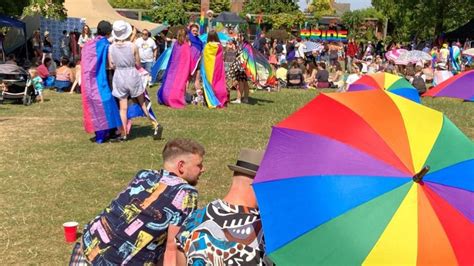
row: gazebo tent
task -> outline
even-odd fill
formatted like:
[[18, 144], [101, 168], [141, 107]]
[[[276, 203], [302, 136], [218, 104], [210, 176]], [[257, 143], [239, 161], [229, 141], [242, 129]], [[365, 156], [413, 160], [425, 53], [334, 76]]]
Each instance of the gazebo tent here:
[[474, 19], [471, 19], [468, 23], [452, 31], [445, 34], [445, 38], [451, 41], [457, 41], [455, 40], [463, 41], [467, 39], [465, 38], [468, 38], [473, 41], [474, 37]]
[[122, 16], [111, 7], [107, 0], [65, 0], [64, 5], [67, 10], [68, 17], [84, 18], [87, 25], [91, 28], [95, 28], [101, 20], [106, 20], [112, 23], [117, 20], [124, 20], [128, 22], [139, 30], [147, 29], [151, 31], [160, 26], [160, 24], [153, 23], [146, 21], [142, 21], [130, 19]]
[[[0, 14], [0, 26], [5, 27], [10, 27], [17, 28], [21, 29], [24, 37], [24, 40], [25, 50], [27, 50], [27, 42], [26, 25], [25, 23], [19, 20], [9, 17], [5, 15]], [[26, 51], [26, 56], [28, 59], [28, 54]]]
[[245, 23], [247, 22], [235, 13], [231, 12], [223, 12], [219, 14], [219, 16], [214, 19], [214, 22], [219, 22], [223, 24], [238, 24]]

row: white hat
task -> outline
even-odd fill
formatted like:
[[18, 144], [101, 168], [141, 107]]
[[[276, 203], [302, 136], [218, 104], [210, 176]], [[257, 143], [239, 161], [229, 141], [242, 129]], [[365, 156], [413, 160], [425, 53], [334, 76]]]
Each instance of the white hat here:
[[113, 24], [112, 36], [117, 40], [124, 40], [128, 38], [131, 34], [132, 33], [132, 29], [131, 25], [127, 22], [122, 20], [117, 20], [119, 21], [115, 21]]

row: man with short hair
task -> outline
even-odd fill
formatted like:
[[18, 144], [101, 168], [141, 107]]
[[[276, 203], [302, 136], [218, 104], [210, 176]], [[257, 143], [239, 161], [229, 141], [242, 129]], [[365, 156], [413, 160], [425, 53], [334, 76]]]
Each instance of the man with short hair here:
[[227, 166], [233, 171], [232, 184], [226, 196], [222, 199], [218, 199], [208, 204], [203, 208], [195, 211], [185, 223], [177, 237], [179, 250], [177, 260], [177, 265], [262, 265], [264, 254], [263, 232], [256, 197], [252, 187], [252, 183], [263, 156], [263, 152], [249, 149], [242, 149], [236, 164]]
[[139, 51], [139, 54], [142, 67], [149, 73], [151, 74], [151, 69], [155, 60], [156, 59], [158, 50], [155, 42], [153, 39], [149, 38], [149, 31], [145, 29], [142, 32], [141, 37], [140, 37], [134, 42], [137, 47]]
[[163, 149], [163, 167], [160, 171], [152, 170], [140, 170], [126, 188], [93, 220], [85, 228], [81, 241], [75, 245], [70, 265], [84, 265], [80, 263], [90, 263], [94, 265], [154, 265], [158, 263], [165, 265], [173, 265], [176, 261], [176, 248], [175, 237], [185, 220], [197, 207], [198, 192], [195, 188], [200, 176], [204, 171], [203, 158], [205, 151], [202, 145], [192, 140], [186, 139], [175, 139], [168, 142]]

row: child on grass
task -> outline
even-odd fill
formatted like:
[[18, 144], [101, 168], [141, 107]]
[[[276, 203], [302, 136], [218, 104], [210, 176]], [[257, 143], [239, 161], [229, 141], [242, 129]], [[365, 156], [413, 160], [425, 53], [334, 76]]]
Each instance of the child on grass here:
[[37, 68], [30, 68], [29, 70], [31, 85], [34, 87], [36, 95], [39, 97], [40, 103], [42, 103], [44, 102], [43, 93], [44, 86], [43, 85], [43, 81], [39, 75], [36, 69]]

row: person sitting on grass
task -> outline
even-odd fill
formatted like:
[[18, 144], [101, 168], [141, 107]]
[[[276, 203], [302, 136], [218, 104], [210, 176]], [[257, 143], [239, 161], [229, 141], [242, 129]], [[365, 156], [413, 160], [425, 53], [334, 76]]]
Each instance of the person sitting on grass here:
[[283, 88], [287, 86], [287, 82], [288, 64], [286, 63], [282, 63], [277, 69], [275, 73], [275, 75], [278, 81], [278, 87], [280, 88], [284, 87]]
[[82, 236], [79, 242], [75, 244], [69, 265], [174, 265], [176, 261], [176, 253], [177, 249], [175, 238], [184, 222], [197, 206], [198, 192], [195, 187], [201, 175], [204, 171], [203, 160], [205, 153], [204, 147], [195, 141], [188, 139], [173, 139], [166, 144], [162, 153], [164, 167], [160, 170], [142, 170], [138, 172], [128, 185], [102, 212], [86, 225]]
[[43, 81], [43, 85], [44, 83], [45, 87], [49, 87], [53, 86], [55, 77], [54, 78], [55, 73], [51, 73], [49, 70], [53, 62], [51, 58], [47, 57], [48, 58], [45, 58], [42, 64], [38, 66], [36, 70], [37, 70], [39, 76]]
[[233, 171], [232, 183], [226, 196], [222, 199], [214, 200], [201, 209], [194, 211], [182, 227], [176, 238], [178, 247], [177, 265], [264, 265], [264, 250], [263, 231], [257, 202], [252, 183], [263, 156], [263, 152], [249, 149], [242, 149], [236, 164], [227, 166]]
[[326, 69], [326, 65], [324, 62], [320, 62], [318, 65], [318, 69], [316, 77], [316, 87], [319, 88], [328, 88], [330, 87], [329, 80], [329, 73]]
[[316, 85], [316, 81], [317, 69], [315, 63], [311, 61], [308, 61], [306, 64], [304, 75], [305, 83], [308, 88]]
[[287, 86], [290, 87], [303, 87], [304, 85], [304, 77], [302, 69], [300, 68], [298, 63], [294, 61], [291, 66], [287, 73]]
[[36, 68], [31, 68], [27, 71], [29, 71], [31, 84], [34, 87], [36, 95], [37, 95], [40, 101], [40, 103], [43, 103], [44, 102], [43, 91], [44, 87], [42, 78], [40, 77]]
[[61, 62], [60, 66], [56, 71], [56, 79], [54, 83], [54, 87], [56, 88], [58, 92], [63, 92], [69, 90], [70, 90], [72, 83], [74, 82], [75, 76], [73, 72], [69, 66], [69, 61], [67, 58], [63, 57], [62, 59], [61, 57]]

